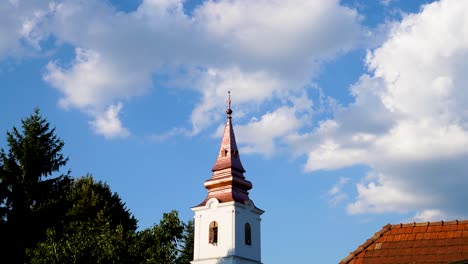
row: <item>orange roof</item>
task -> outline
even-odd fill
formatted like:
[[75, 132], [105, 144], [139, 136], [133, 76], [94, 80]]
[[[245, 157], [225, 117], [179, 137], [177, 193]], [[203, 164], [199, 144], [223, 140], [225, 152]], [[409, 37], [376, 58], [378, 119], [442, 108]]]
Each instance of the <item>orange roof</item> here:
[[468, 263], [462, 260], [468, 260], [468, 220], [461, 221], [456, 220], [447, 222], [432, 222], [386, 225], [372, 237], [341, 261], [340, 264], [381, 264], [390, 263], [394, 264], [443, 263]]

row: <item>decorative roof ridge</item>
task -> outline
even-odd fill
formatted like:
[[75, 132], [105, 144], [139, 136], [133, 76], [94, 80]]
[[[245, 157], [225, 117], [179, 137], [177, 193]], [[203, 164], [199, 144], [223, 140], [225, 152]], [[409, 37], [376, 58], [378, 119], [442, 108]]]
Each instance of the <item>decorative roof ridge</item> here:
[[426, 226], [445, 225], [451, 225], [464, 224], [468, 224], [468, 220], [461, 220], [455, 219], [457, 220], [445, 221], [436, 221], [418, 222], [406, 223], [394, 224], [390, 226], [393, 228], [413, 227], [418, 226]]
[[372, 237], [367, 240], [355, 250], [350, 253], [349, 255], [339, 262], [339, 264], [345, 264], [347, 263], [360, 253], [366, 249], [381, 237], [387, 232], [392, 229], [392, 224], [388, 224], [384, 226], [383, 225], [382, 229], [375, 233], [373, 237]]
[[393, 224], [388, 224], [382, 227], [382, 229], [375, 233], [374, 236], [368, 239], [355, 250], [353, 251], [346, 257], [339, 262], [339, 264], [346, 264], [350, 262], [354, 257], [358, 255], [365, 250], [381, 237], [387, 232], [393, 229], [408, 227], [425, 226], [448, 225], [468, 224], [468, 220], [460, 220], [456, 219], [451, 221], [438, 221], [430, 222], [432, 221], [422, 222], [405, 223]]

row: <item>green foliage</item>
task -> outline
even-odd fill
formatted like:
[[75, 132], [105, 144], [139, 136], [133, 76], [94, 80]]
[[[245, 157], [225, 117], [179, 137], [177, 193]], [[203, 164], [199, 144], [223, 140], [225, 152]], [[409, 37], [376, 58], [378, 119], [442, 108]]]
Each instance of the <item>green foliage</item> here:
[[191, 263], [189, 262], [193, 260], [194, 252], [194, 222], [193, 220], [189, 220], [185, 225], [184, 223], [184, 230], [182, 240], [181, 239], [182, 248], [180, 251], [179, 256], [176, 263], [179, 264], [189, 264]]
[[36, 248], [27, 250], [29, 263], [34, 264], [40, 264], [97, 263], [125, 263], [125, 254], [121, 254], [125, 251], [125, 242], [123, 228], [119, 226], [113, 230], [108, 223], [78, 222], [73, 222], [67, 227], [62, 236], [56, 234], [54, 229], [47, 230], [47, 239], [38, 243]]
[[130, 254], [132, 258], [130, 263], [166, 264], [175, 263], [178, 256], [177, 248], [182, 237], [184, 229], [184, 226], [178, 217], [177, 211], [172, 211], [169, 213], [165, 213], [159, 224], [152, 227], [136, 233], [134, 237], [132, 245], [130, 247]]
[[67, 222], [90, 222], [103, 221], [103, 217], [107, 223], [108, 222], [111, 228], [116, 228], [119, 224], [123, 229], [125, 231], [134, 231], [137, 227], [137, 222], [126, 207], [117, 193], [112, 193], [109, 186], [107, 184], [100, 182], [95, 182], [93, 178], [89, 175], [75, 180], [66, 197], [69, 208], [66, 214], [67, 218]]
[[123, 260], [127, 259], [127, 242], [132, 239], [132, 235], [136, 229], [136, 220], [129, 211], [116, 193], [112, 193], [108, 185], [101, 182], [97, 182], [89, 175], [73, 181], [69, 186], [68, 194], [64, 198], [67, 209], [64, 214], [61, 229], [53, 228], [48, 230], [46, 240], [38, 243], [36, 247], [28, 250], [27, 252], [30, 263], [124, 263]]
[[68, 159], [61, 154], [64, 142], [55, 135], [55, 131], [40, 114], [36, 108], [33, 114], [22, 121], [22, 131], [15, 128], [11, 132], [7, 132], [8, 151], [0, 149], [0, 249], [1, 259], [8, 259], [10, 263], [30, 263], [34, 264], [51, 263], [119, 263], [188, 264], [193, 255], [193, 221], [186, 224], [180, 221], [177, 211], [164, 214], [159, 224], [141, 231], [136, 231], [137, 222], [118, 195], [112, 192], [107, 184], [95, 181], [90, 175], [76, 179], [70, 178], [69, 173], [55, 177], [50, 177], [66, 164]]
[[184, 227], [183, 223], [179, 220], [177, 211], [173, 211], [169, 213], [165, 213], [159, 224], [139, 232], [125, 232], [120, 224], [114, 228], [104, 219], [96, 219], [92, 222], [86, 221], [79, 221], [73, 222], [66, 229], [61, 237], [52, 229], [48, 230], [47, 239], [39, 243], [36, 248], [28, 250], [28, 255], [32, 264], [61, 263], [67, 264], [90, 263], [131, 263], [166, 264], [176, 263], [178, 256], [178, 251], [179, 243], [183, 233]]

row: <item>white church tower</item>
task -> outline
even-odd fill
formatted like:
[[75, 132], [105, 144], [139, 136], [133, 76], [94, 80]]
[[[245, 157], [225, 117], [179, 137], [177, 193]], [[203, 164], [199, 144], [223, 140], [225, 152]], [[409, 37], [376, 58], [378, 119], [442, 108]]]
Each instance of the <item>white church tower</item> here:
[[212, 169], [213, 173], [211, 179], [206, 180], [204, 185], [208, 192], [206, 199], [201, 204], [191, 209], [195, 212], [194, 221], [195, 228], [194, 247], [194, 259], [191, 264], [261, 264], [261, 215], [265, 212], [256, 207], [248, 195], [248, 190], [252, 189], [252, 183], [246, 180], [243, 174], [245, 171], [241, 163], [232, 125], [231, 118], [230, 99], [228, 99], [227, 120], [217, 160]]

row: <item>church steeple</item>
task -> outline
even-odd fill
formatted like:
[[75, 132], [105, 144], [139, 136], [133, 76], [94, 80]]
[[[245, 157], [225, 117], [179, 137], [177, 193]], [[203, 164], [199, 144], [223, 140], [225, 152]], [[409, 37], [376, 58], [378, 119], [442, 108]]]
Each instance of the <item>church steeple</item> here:
[[226, 111], [227, 116], [227, 120], [223, 135], [219, 152], [217, 160], [215, 164], [212, 169], [213, 172], [228, 168], [231, 168], [240, 172], [243, 173], [245, 172], [239, 157], [239, 153], [236, 142], [233, 128], [232, 123], [232, 111], [230, 107], [231, 103], [230, 96], [230, 92], [228, 92], [229, 95], [227, 103], [228, 103], [228, 107]]
[[209, 198], [217, 198], [221, 202], [225, 202], [234, 201], [242, 203], [246, 203], [249, 201], [248, 192], [252, 187], [252, 183], [246, 180], [243, 174], [245, 170], [242, 165], [238, 149], [232, 124], [230, 92], [229, 91], [228, 106], [226, 111], [227, 119], [217, 159], [212, 169], [213, 173], [211, 179], [207, 180], [204, 185], [208, 190], [208, 197], [199, 205], [204, 205]]
[[230, 93], [226, 112], [227, 116], [226, 124], [217, 158], [212, 170], [212, 177], [205, 181], [204, 185], [208, 192], [207, 196], [203, 202], [197, 206], [191, 208], [194, 213], [194, 255], [192, 264], [261, 264], [261, 215], [265, 212], [256, 207], [249, 197], [249, 191], [252, 187], [252, 183], [244, 178], [245, 171], [241, 162], [232, 124], [232, 115]]

